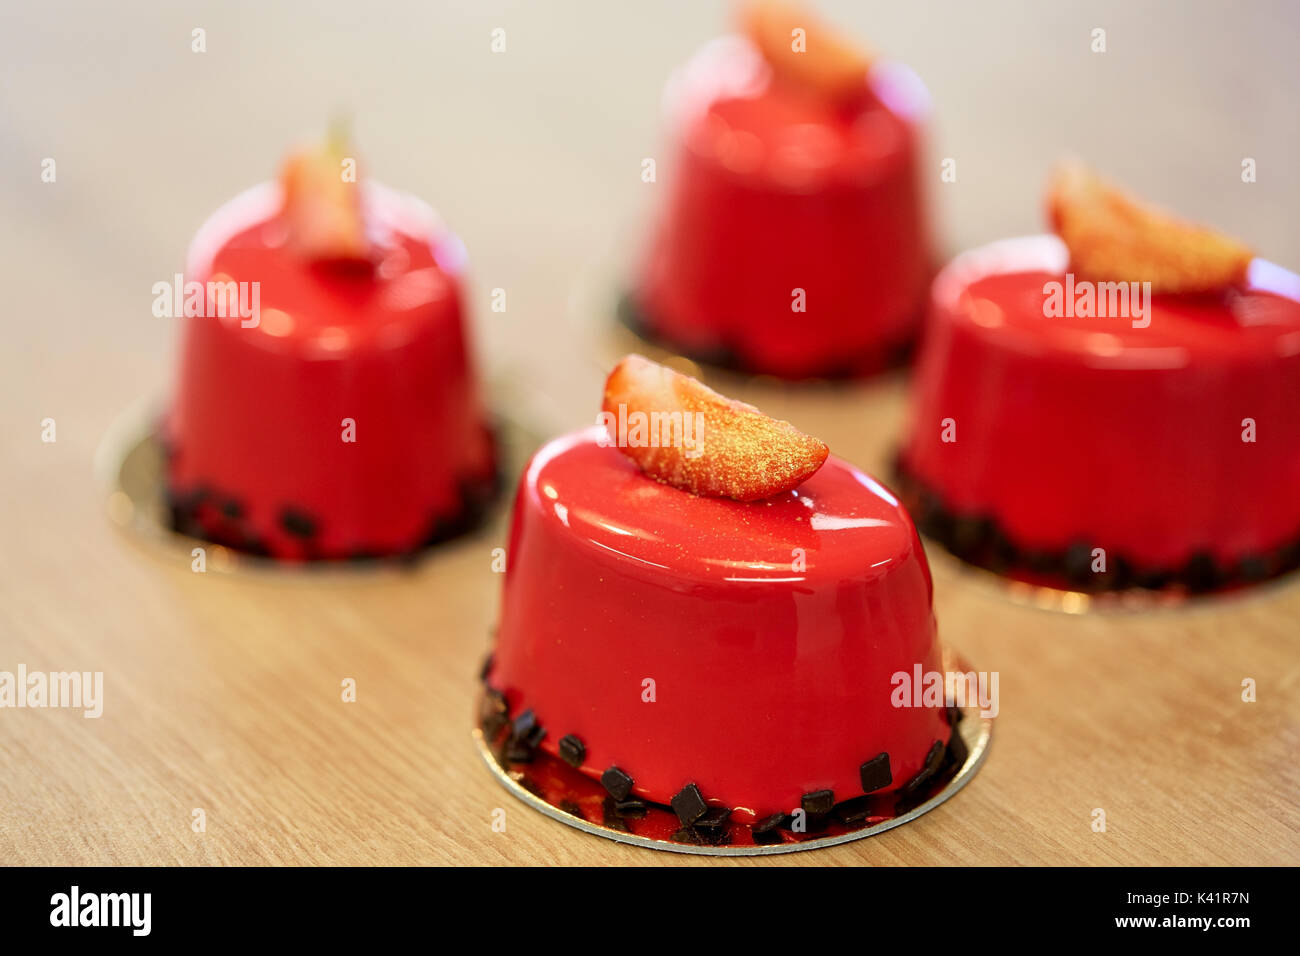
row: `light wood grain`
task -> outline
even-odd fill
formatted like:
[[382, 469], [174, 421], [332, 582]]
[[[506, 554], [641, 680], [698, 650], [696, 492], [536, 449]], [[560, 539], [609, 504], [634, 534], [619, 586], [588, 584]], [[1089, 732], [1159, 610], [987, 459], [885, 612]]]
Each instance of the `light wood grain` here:
[[[254, 863], [690, 864], [700, 860], [625, 847], [577, 833], [512, 801], [479, 765], [469, 733], [476, 672], [495, 619], [501, 578], [490, 570], [502, 523], [407, 572], [313, 576], [196, 574], [138, 548], [107, 521], [91, 462], [102, 436], [124, 407], [167, 390], [175, 330], [149, 315], [149, 284], [174, 272], [190, 232], [215, 203], [271, 171], [283, 142], [316, 129], [340, 101], [356, 108], [358, 130], [382, 177], [431, 198], [465, 237], [473, 255], [479, 344], [497, 402], [524, 402], [536, 427], [557, 432], [592, 419], [602, 370], [620, 346], [581, 289], [648, 200], [635, 172], [657, 148], [656, 98], [665, 70], [721, 27], [722, 14], [692, 5], [516, 4], [459, 11], [418, 4], [381, 18], [342, 2], [307, 11], [266, 5], [15, 11], [0, 41], [5, 73], [0, 252], [8, 278], [0, 379], [0, 669], [104, 670], [106, 701], [99, 721], [61, 710], [0, 710], [0, 863]], [[1001, 708], [989, 761], [966, 791], [918, 821], [865, 841], [772, 864], [1299, 863], [1300, 581], [1283, 582], [1237, 598], [1148, 613], [1060, 615], [1013, 603], [994, 582], [934, 556], [941, 637], [1001, 680]], [[1299, 93], [1281, 23], [1295, 23], [1288, 7], [1244, 14], [1193, 3], [1135, 12], [1120, 4], [1083, 9], [902, 5], [872, 14], [842, 4], [841, 19], [916, 65], [937, 95], [936, 154], [959, 157], [961, 184], [936, 198], [949, 249], [1034, 228], [1041, 169], [1064, 148], [1084, 148], [1133, 184], [1246, 235], [1283, 263], [1300, 265], [1300, 242], [1291, 225], [1300, 187], [1277, 171], [1295, 168], [1300, 132], [1283, 118]], [[793, 392], [758, 383], [715, 382], [825, 438], [840, 455], [881, 473], [903, 425], [905, 379], [894, 377], [863, 387]], [[1240, 156], [1258, 154], [1268, 175], [1250, 192], [1234, 179]], [[1090, 60], [1082, 39], [1096, 22], [1110, 28], [1113, 55]], [[489, 29], [507, 26], [512, 52], [496, 61], [486, 52]], [[486, 312], [487, 289], [509, 289], [509, 313]], [[208, 27], [209, 54], [189, 53], [191, 26]], [[39, 159], [58, 158], [58, 185], [38, 183]], [[40, 420], [57, 419], [58, 442], [40, 443]], [[1258, 680], [1258, 703], [1240, 701], [1244, 677]], [[341, 702], [340, 681], [357, 680], [357, 703]], [[206, 833], [190, 830], [192, 809], [207, 811]], [[1107, 811], [1107, 833], [1089, 829], [1096, 807]], [[507, 811], [506, 833], [490, 828], [495, 807]]]

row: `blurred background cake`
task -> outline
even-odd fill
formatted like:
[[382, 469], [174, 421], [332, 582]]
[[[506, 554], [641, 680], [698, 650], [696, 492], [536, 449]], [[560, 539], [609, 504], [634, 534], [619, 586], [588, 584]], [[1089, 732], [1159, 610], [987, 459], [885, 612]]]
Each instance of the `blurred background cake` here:
[[931, 318], [914, 385], [914, 405], [900, 463], [922, 529], [967, 560], [1014, 575], [1092, 589], [1180, 587], [1200, 592], [1270, 578], [1300, 566], [1300, 304], [1300, 276], [1253, 255], [1243, 244], [1139, 202], [1075, 163], [1058, 168], [1049, 191], [1049, 217], [1058, 234], [998, 241], [957, 257], [935, 281]]
[[664, 173], [662, 204], [622, 311], [625, 321], [647, 337], [689, 357], [789, 379], [866, 375], [904, 360], [915, 333], [931, 266], [931, 242], [924, 213], [920, 137], [929, 94], [906, 66], [871, 57], [803, 6], [784, 2], [754, 2], [739, 6], [738, 32], [713, 41], [672, 75], [664, 95], [672, 161]]
[[174, 398], [164, 423], [169, 501], [175, 529], [245, 551], [287, 559], [348, 559], [409, 554], [475, 525], [496, 485], [494, 453], [470, 359], [461, 299], [465, 249], [422, 202], [359, 177], [344, 142], [295, 152], [286, 163], [279, 182], [256, 187], [221, 207], [199, 231], [191, 246], [185, 274], [184, 332]]

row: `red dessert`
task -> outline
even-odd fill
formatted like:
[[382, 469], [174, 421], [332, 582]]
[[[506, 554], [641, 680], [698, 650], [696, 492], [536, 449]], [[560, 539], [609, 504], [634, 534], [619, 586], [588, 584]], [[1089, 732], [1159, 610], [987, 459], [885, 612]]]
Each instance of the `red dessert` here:
[[[666, 201], [623, 315], [636, 330], [676, 350], [709, 361], [788, 378], [862, 375], [898, 361], [912, 341], [931, 270], [919, 175], [919, 123], [929, 104], [920, 80], [899, 64], [870, 63], [799, 10], [764, 3], [746, 19], [744, 36], [728, 36], [710, 44], [671, 79], [666, 96], [668, 122], [678, 150], [676, 168], [665, 177]], [[806, 29], [806, 52], [791, 52], [793, 29]]]
[[[973, 562], [1033, 580], [1045, 578], [1084, 588], [1162, 587], [1176, 583], [1200, 591], [1272, 576], [1300, 565], [1300, 283], [1300, 277], [1249, 255], [1239, 243], [1172, 220], [1073, 170], [1063, 173], [1052, 193], [1052, 214], [1066, 242], [1049, 235], [999, 242], [959, 257], [934, 282], [932, 319], [918, 367], [911, 427], [900, 462], [922, 529]], [[1137, 293], [1141, 281], [1153, 283], [1147, 311], [1123, 306], [1119, 292]]]
[[257, 284], [258, 317], [195, 315], [186, 318], [176, 396], [164, 425], [174, 523], [180, 530], [238, 548], [287, 559], [368, 557], [405, 554], [469, 526], [481, 511], [495, 484], [493, 450], [469, 361], [461, 300], [464, 248], [421, 202], [372, 183], [339, 185], [338, 164], [327, 155], [296, 156], [287, 166], [284, 183], [259, 186], [226, 204], [200, 229], [190, 250], [185, 277], [191, 282]]
[[[801, 482], [773, 470], [773, 495], [753, 502], [698, 495], [651, 477], [599, 426], [558, 438], [537, 452], [520, 483], [510, 537], [500, 628], [487, 682], [513, 720], [505, 746], [506, 759], [530, 760], [532, 747], [564, 760], [605, 785], [612, 798], [673, 805], [684, 825], [690, 822], [676, 798], [693, 799], [692, 783], [709, 808], [728, 807], [736, 820], [749, 822], [800, 808], [917, 788], [936, 771], [952, 732], [944, 708], [892, 706], [893, 674], [941, 669], [927, 563], [913, 524], [897, 500], [869, 476], [833, 456]], [[622, 398], [628, 361], [612, 377], [605, 410]], [[705, 458], [718, 447], [722, 423], [704, 429]], [[687, 379], [678, 394], [698, 395], [703, 387]]]

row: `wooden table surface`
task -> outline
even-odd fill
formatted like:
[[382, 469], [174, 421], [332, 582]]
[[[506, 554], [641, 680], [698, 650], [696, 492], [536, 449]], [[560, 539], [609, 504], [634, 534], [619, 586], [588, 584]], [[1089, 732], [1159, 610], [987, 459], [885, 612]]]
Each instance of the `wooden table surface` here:
[[[109, 521], [94, 458], [110, 428], [134, 402], [166, 397], [176, 330], [149, 314], [150, 285], [177, 270], [189, 233], [220, 200], [271, 172], [284, 144], [317, 129], [339, 104], [353, 108], [360, 140], [383, 178], [435, 201], [472, 250], [477, 344], [495, 405], [535, 435], [554, 434], [593, 419], [602, 373], [622, 345], [607, 329], [612, 264], [653, 193], [637, 180], [641, 157], [658, 154], [656, 100], [664, 72], [721, 27], [724, 12], [691, 5], [513, 4], [458, 10], [416, 4], [379, 15], [342, 2], [314, 9], [249, 3], [153, 11], [147, 5], [13, 11], [1, 41], [0, 257], [8, 282], [0, 372], [0, 669], [104, 671], [103, 717], [56, 709], [0, 710], [0, 862], [27, 864], [512, 864], [687, 864], [701, 859], [622, 846], [578, 833], [513, 801], [481, 767], [469, 734], [476, 672], [495, 619], [501, 581], [490, 565], [503, 521], [407, 570], [359, 574], [193, 573], [183, 558], [144, 547]], [[966, 790], [919, 820], [871, 839], [770, 864], [1300, 863], [1300, 581], [1290, 579], [1238, 597], [1141, 612], [1066, 614], [1016, 603], [999, 584], [931, 550], [941, 638], [1000, 679], [1001, 705], [989, 760]], [[1037, 11], [1000, 3], [867, 12], [842, 4], [837, 18], [918, 68], [936, 96], [935, 155], [959, 157], [960, 183], [935, 195], [946, 249], [1040, 228], [1035, 208], [1044, 165], [1065, 148], [1083, 152], [1135, 186], [1248, 237], [1276, 261], [1300, 266], [1295, 170], [1300, 134], [1289, 120], [1299, 89], [1284, 37], [1297, 14], [1281, 5], [1229, 12], [1201, 3], [1138, 12], [1119, 4]], [[795, 390], [722, 378], [716, 383], [826, 439], [838, 454], [881, 474], [903, 424], [906, 378], [897, 375], [865, 386]], [[1088, 54], [1086, 36], [1097, 24], [1109, 28], [1110, 60]], [[508, 29], [509, 53], [493, 56], [486, 45], [493, 26]], [[1240, 156], [1259, 157], [1260, 182], [1240, 184]], [[493, 287], [509, 289], [507, 314], [485, 308]], [[189, 51], [193, 27], [207, 29], [208, 53]], [[42, 158], [57, 158], [57, 182], [39, 181]], [[57, 442], [41, 442], [42, 419], [56, 419]], [[1242, 701], [1243, 679], [1257, 681], [1257, 702]], [[340, 699], [343, 679], [356, 680], [356, 702]], [[506, 809], [506, 832], [492, 830], [493, 809]], [[1094, 809], [1106, 811], [1106, 832], [1092, 832]], [[206, 812], [205, 832], [191, 829], [195, 808]]]

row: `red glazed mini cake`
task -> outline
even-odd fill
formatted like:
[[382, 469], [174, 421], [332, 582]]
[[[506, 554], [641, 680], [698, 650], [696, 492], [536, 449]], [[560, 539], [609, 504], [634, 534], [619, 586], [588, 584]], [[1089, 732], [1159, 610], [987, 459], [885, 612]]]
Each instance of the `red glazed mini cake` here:
[[[199, 231], [190, 250], [185, 277], [204, 297], [185, 317], [177, 391], [163, 427], [173, 525], [180, 531], [242, 550], [283, 559], [340, 559], [406, 555], [474, 524], [496, 486], [493, 448], [469, 362], [461, 298], [464, 249], [421, 202], [372, 183], [342, 180], [342, 150], [334, 147], [298, 153], [288, 161], [281, 183], [257, 187], [220, 208]], [[227, 308], [211, 290], [243, 291], [245, 310]]]
[[758, 2], [745, 7], [742, 34], [713, 41], [671, 79], [665, 98], [676, 163], [659, 188], [667, 190], [659, 221], [622, 312], [624, 320], [643, 336], [696, 359], [790, 379], [865, 375], [906, 358], [923, 304], [932, 265], [919, 176], [919, 126], [929, 98], [917, 77], [901, 65], [872, 62], [798, 6]]
[[[754, 840], [774, 840], [797, 807], [814, 819], [893, 812], [946, 768], [964, 762], [965, 750], [944, 707], [894, 707], [892, 676], [941, 670], [928, 566], [912, 522], [899, 502], [872, 478], [828, 453], [824, 445], [669, 370], [632, 355], [611, 374], [605, 395], [606, 423], [556, 439], [537, 452], [520, 483], [510, 537], [501, 619], [494, 653], [486, 670], [485, 730], [506, 767], [548, 754], [604, 786], [605, 817], [638, 817], [648, 804], [672, 807], [681, 838], [709, 842], [710, 828], [728, 820], [754, 825]], [[704, 414], [700, 456], [637, 442], [636, 413], [667, 409]]]
[[1181, 587], [1200, 592], [1274, 576], [1300, 566], [1300, 296], [1300, 277], [1256, 258], [1242, 244], [1180, 221], [1127, 197], [1077, 166], [1060, 171], [1050, 192], [1050, 216], [1060, 235], [1002, 241], [958, 257], [934, 282], [932, 317], [916, 377], [912, 422], [900, 462], [906, 496], [923, 530], [969, 561], [1029, 580], [1092, 589]]

